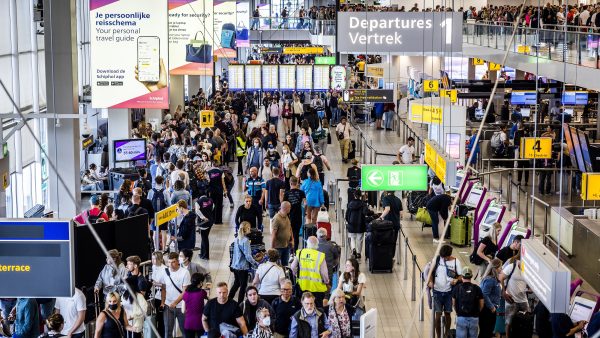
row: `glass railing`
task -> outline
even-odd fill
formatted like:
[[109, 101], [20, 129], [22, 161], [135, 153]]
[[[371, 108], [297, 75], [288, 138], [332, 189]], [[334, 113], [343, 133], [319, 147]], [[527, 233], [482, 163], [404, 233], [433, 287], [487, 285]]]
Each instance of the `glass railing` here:
[[322, 20], [306, 18], [292, 17], [285, 18], [277, 17], [262, 17], [258, 18], [251, 18], [250, 23], [251, 23], [250, 30], [309, 30], [312, 35], [335, 35], [335, 20]]
[[[533, 56], [544, 59], [562, 62], [593, 68], [600, 68], [599, 55], [600, 31], [587, 27], [567, 27], [567, 31], [561, 26], [540, 29], [536, 28], [520, 27], [515, 28], [511, 25], [503, 25], [496, 23], [466, 22], [463, 27], [464, 29], [463, 42], [481, 46], [503, 50], [507, 48], [514, 53]], [[509, 44], [513, 29], [517, 29], [513, 42]]]

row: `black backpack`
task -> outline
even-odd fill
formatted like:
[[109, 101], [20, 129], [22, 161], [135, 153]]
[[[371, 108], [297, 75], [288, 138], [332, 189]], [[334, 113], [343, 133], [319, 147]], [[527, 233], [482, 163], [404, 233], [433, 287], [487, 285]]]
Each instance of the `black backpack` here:
[[151, 202], [155, 212], [157, 212], [166, 208], [167, 206], [164, 195], [164, 189], [157, 190], [156, 188], [152, 188], [152, 189], [154, 193]]
[[317, 168], [318, 173], [319, 173], [323, 172], [323, 162], [321, 156], [323, 155], [314, 155], [314, 161], [313, 161]]
[[471, 283], [462, 283], [457, 291], [456, 302], [457, 310], [464, 314], [471, 314], [479, 312], [479, 302], [477, 298], [477, 294], [476, 290], [477, 286]]
[[98, 220], [101, 219], [104, 212], [102, 211], [99, 212], [98, 215], [92, 215], [90, 214], [90, 210], [89, 210], [85, 213], [87, 213], [87, 218], [90, 224], [93, 224], [98, 223]]

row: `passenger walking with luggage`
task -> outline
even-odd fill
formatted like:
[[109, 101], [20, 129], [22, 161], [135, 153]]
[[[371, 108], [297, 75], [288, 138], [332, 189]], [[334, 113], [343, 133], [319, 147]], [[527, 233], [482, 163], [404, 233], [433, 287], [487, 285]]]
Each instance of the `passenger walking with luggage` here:
[[316, 224], [317, 220], [317, 216], [320, 209], [324, 204], [324, 197], [322, 185], [320, 181], [316, 170], [312, 166], [308, 171], [309, 178], [302, 183], [302, 189], [306, 195], [306, 224]]
[[456, 338], [476, 338], [478, 333], [479, 319], [480, 312], [484, 307], [484, 298], [480, 287], [475, 284], [471, 283], [471, 278], [473, 277], [473, 273], [469, 267], [464, 267], [462, 271], [462, 283], [458, 283], [454, 288], [452, 292], [452, 300], [456, 313]]
[[350, 152], [351, 144], [351, 137], [352, 133], [351, 131], [351, 127], [348, 122], [346, 117], [341, 117], [341, 123], [336, 126], [336, 133], [340, 146], [341, 154], [343, 163], [347, 163], [348, 159], [348, 153]]
[[237, 291], [240, 290], [238, 297], [238, 303], [242, 303], [244, 299], [244, 292], [246, 289], [248, 281], [250, 267], [257, 268], [257, 263], [252, 255], [250, 242], [247, 236], [250, 232], [250, 223], [246, 222], [241, 222], [237, 238], [234, 239], [233, 256], [231, 266], [234, 276], [234, 282], [229, 293], [229, 298], [233, 299]]
[[362, 258], [362, 247], [364, 235], [366, 231], [366, 218], [368, 207], [362, 199], [362, 195], [360, 190], [354, 190], [354, 199], [350, 200], [348, 204], [345, 216], [346, 224], [352, 255], [358, 259]]
[[299, 233], [304, 224], [304, 206], [306, 199], [306, 195], [303, 190], [299, 189], [299, 178], [293, 175], [290, 179], [290, 190], [285, 191], [283, 200], [290, 202], [290, 207], [291, 205], [289, 216], [290, 222], [292, 226], [292, 231], [294, 238], [294, 253], [298, 248], [300, 242]]
[[444, 313], [445, 322], [444, 323], [444, 331], [447, 336], [451, 325], [452, 299], [452, 288], [459, 282], [461, 277], [458, 272], [462, 270], [461, 262], [456, 257], [451, 256], [453, 249], [450, 245], [444, 244], [441, 248], [438, 256], [435, 260], [427, 285], [432, 290], [433, 304], [435, 315], [435, 336], [438, 338], [443, 338], [441, 328], [442, 313]]
[[325, 294], [328, 290], [327, 285], [330, 281], [324, 254], [318, 251], [318, 240], [315, 236], [311, 236], [307, 239], [306, 248], [297, 251], [297, 253], [291, 265], [291, 268], [297, 278], [297, 283], [300, 291], [304, 292], [309, 291], [316, 299], [316, 303], [317, 307], [322, 307]]

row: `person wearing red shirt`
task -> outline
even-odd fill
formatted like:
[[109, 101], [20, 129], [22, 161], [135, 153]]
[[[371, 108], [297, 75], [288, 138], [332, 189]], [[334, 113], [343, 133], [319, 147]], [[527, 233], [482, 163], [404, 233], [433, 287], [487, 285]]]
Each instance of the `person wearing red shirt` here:
[[99, 206], [100, 202], [99, 196], [95, 195], [90, 198], [90, 202], [91, 206], [89, 210], [84, 211], [75, 217], [74, 216], [74, 221], [81, 225], [86, 224], [88, 219], [90, 220], [90, 223], [93, 223], [105, 221], [109, 221], [109, 219], [105, 212], [101, 210]]

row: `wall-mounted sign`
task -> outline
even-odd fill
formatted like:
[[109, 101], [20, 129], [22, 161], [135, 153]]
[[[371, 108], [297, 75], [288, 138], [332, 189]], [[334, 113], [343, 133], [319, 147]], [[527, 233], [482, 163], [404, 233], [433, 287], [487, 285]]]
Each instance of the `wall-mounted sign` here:
[[336, 61], [335, 62], [335, 57], [331, 56], [316, 56], [315, 59], [315, 64], [318, 65], [335, 65]]
[[436, 12], [421, 13], [405, 12], [341, 12], [337, 14], [338, 26], [338, 52], [355, 53], [369, 51], [369, 53], [384, 52], [398, 53], [411, 52], [421, 53], [426, 52], [462, 52], [462, 13]]
[[502, 65], [497, 63], [489, 62], [488, 65], [489, 70], [492, 71], [497, 71], [501, 70]]
[[347, 81], [347, 75], [346, 68], [343, 66], [339, 66], [339, 65], [331, 68], [331, 89], [336, 90], [341, 90], [346, 89]]
[[450, 158], [436, 145], [430, 141], [425, 141], [425, 154], [424, 158], [425, 162], [443, 183], [449, 186], [454, 186], [456, 179], [456, 162], [454, 159]]
[[425, 105], [420, 103], [414, 103], [410, 102], [410, 118], [412, 122], [421, 123], [426, 123], [441, 124], [443, 117], [443, 108], [438, 106], [429, 105]]
[[214, 113], [216, 113], [212, 110], [202, 110], [200, 113], [200, 127], [203, 128], [210, 128], [214, 126]]
[[384, 75], [384, 69], [383, 67], [367, 66], [367, 76], [374, 77], [383, 77]]
[[600, 173], [582, 173], [582, 179], [581, 196], [582, 200], [600, 200]]
[[[7, 281], [0, 289], [0, 297], [5, 298], [42, 298], [71, 297], [74, 292], [75, 283], [74, 276], [72, 226], [70, 219], [1, 219], [0, 224], [0, 280]], [[40, 281], [53, 281], [45, 284], [40, 288]]]
[[364, 191], [424, 191], [428, 189], [427, 180], [427, 166], [423, 165], [363, 165], [361, 173], [361, 189]]
[[350, 103], [363, 103], [368, 102], [370, 103], [393, 102], [393, 90], [367, 89], [349, 89], [343, 91], [343, 101]]
[[324, 52], [324, 47], [320, 47], [316, 46], [318, 47], [284, 47], [283, 50], [283, 54], [323, 54]]
[[525, 159], [550, 159], [552, 156], [552, 138], [548, 137], [522, 137], [519, 148], [520, 158]]
[[570, 303], [570, 294], [571, 272], [563, 263], [559, 261], [555, 255], [537, 239], [523, 239], [521, 249], [521, 274], [526, 283], [546, 307], [550, 313], [567, 313]]
[[423, 88], [425, 92], [438, 92], [439, 90], [439, 81], [437, 80], [424, 80], [423, 83]]
[[440, 91], [440, 96], [442, 97], [446, 97], [450, 98], [451, 103], [456, 103], [457, 101], [457, 90], [454, 89], [454, 90], [445, 89]]
[[94, 142], [93, 135], [90, 135], [82, 140], [82, 150], [85, 150], [91, 146]]
[[93, 108], [149, 108], [160, 109], [169, 107], [168, 92], [168, 76], [169, 56], [168, 43], [169, 39], [168, 26], [167, 0], [157, 0], [145, 1], [141, 8], [138, 0], [107, 1], [103, 0], [90, 0], [90, 28], [92, 103]]
[[483, 65], [485, 64], [485, 60], [480, 58], [473, 58], [472, 60], [472, 64], [475, 65]]

